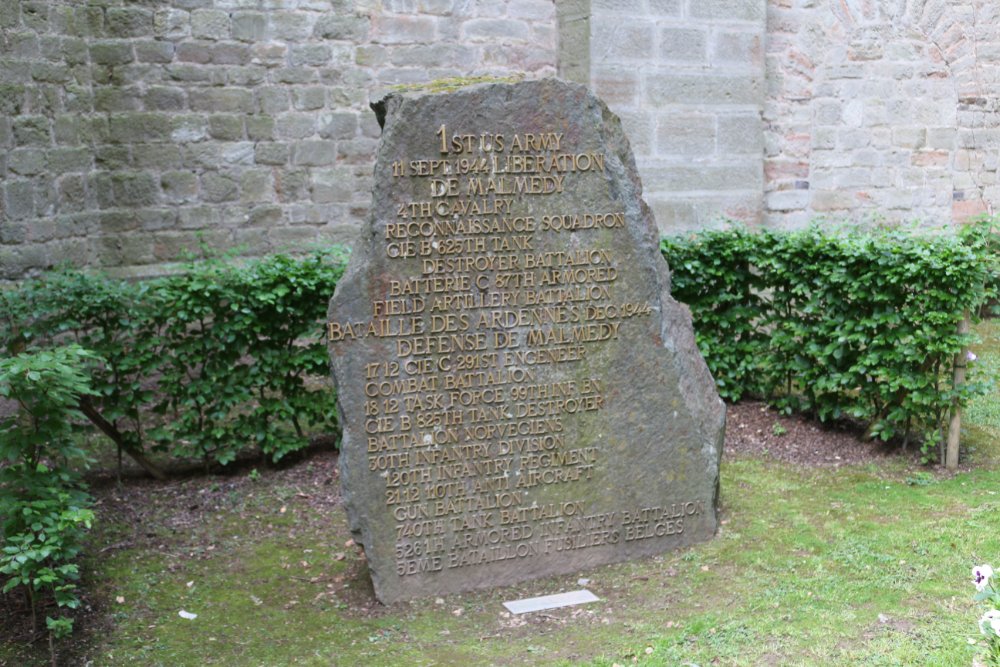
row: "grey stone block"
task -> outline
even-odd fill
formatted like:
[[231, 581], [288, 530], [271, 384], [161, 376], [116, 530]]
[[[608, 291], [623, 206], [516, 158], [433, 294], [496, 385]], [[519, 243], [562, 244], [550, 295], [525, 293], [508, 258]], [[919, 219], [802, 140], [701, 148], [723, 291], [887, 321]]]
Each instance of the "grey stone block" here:
[[654, 105], [683, 104], [736, 105], [759, 105], [763, 103], [763, 83], [759, 74], [719, 74], [709, 73], [697, 75], [666, 73], [656, 73], [647, 75], [646, 88], [647, 102]]
[[127, 7], [110, 7], [105, 11], [106, 29], [108, 36], [123, 38], [138, 37], [153, 34], [153, 11], [142, 7]]
[[130, 234], [124, 235], [115, 234], [99, 236], [92, 241], [90, 251], [101, 264], [105, 266], [135, 265], [152, 262], [154, 258], [152, 252], [153, 240], [148, 234]]
[[194, 89], [190, 90], [189, 95], [190, 108], [194, 111], [237, 112], [251, 113], [255, 107], [253, 95], [249, 90], [237, 88], [219, 89], [213, 88], [204, 90]]
[[309, 87], [298, 87], [292, 90], [293, 105], [296, 110], [301, 111], [308, 111], [321, 109], [325, 106], [326, 100], [326, 87], [316, 86]]
[[654, 32], [654, 27], [652, 23], [644, 20], [620, 17], [616, 17], [615, 21], [595, 22], [592, 26], [591, 49], [595, 59], [599, 59], [601, 54], [606, 54], [603, 60], [638, 59], [650, 59], [653, 52]]
[[338, 160], [342, 160], [346, 163], [351, 164], [362, 164], [370, 162], [372, 155], [374, 155], [378, 142], [371, 138], [365, 137], [357, 137], [353, 139], [343, 140], [337, 142], [337, 154]]
[[332, 169], [313, 170], [312, 179], [311, 196], [313, 202], [318, 204], [329, 203], [349, 203], [355, 199], [355, 180], [349, 168], [336, 168]]
[[[16, 2], [9, 2], [5, 3], [0, 3], [0, 28], [9, 30], [18, 27], [20, 23], [20, 3]], [[63, 8], [63, 10], [68, 9], [72, 8]]]
[[90, 44], [90, 57], [92, 62], [98, 65], [113, 66], [120, 65], [132, 62], [134, 58], [132, 43], [128, 41], [100, 41]]
[[656, 140], [657, 156], [669, 155], [710, 156], [716, 152], [716, 118], [713, 114], [703, 113], [678, 113], [662, 114], [658, 121], [656, 131]]
[[244, 171], [239, 175], [240, 201], [246, 203], [268, 202], [272, 200], [274, 193], [273, 174], [271, 169], [257, 168], [252, 168]]
[[221, 148], [221, 159], [223, 165], [252, 165], [254, 162], [254, 144], [251, 142], [225, 142], [220, 144]]
[[7, 169], [20, 176], [34, 176], [43, 172], [46, 166], [45, 151], [37, 148], [18, 148], [7, 153]]
[[705, 62], [707, 58], [707, 31], [702, 29], [681, 27], [665, 27], [660, 30], [660, 53], [662, 57], [669, 60], [689, 62]]
[[39, 57], [40, 50], [38, 34], [31, 32], [10, 32], [5, 35], [4, 52], [7, 57], [23, 59], [31, 59]]
[[308, 200], [309, 196], [310, 180], [309, 170], [305, 169], [284, 169], [276, 172], [275, 179], [275, 187], [279, 201], [288, 203], [303, 200]]
[[255, 89], [256, 102], [258, 109], [263, 113], [270, 114], [274, 114], [289, 110], [290, 105], [289, 96], [289, 91], [285, 88], [281, 86], [268, 86]]
[[303, 139], [314, 135], [316, 131], [316, 125], [317, 119], [316, 115], [312, 114], [289, 113], [278, 116], [275, 122], [275, 136], [282, 139]]
[[143, 102], [146, 109], [157, 111], [180, 111], [186, 108], [187, 101], [186, 94], [183, 88], [170, 86], [152, 86], [147, 89], [143, 98]]
[[757, 23], [764, 21], [766, 10], [766, 0], [695, 0], [689, 7], [690, 16], [694, 18], [707, 19], [719, 19], [727, 21], [745, 21]]
[[274, 165], [283, 165], [287, 163], [289, 159], [290, 151], [288, 144], [280, 143], [262, 142], [255, 145], [255, 160], [257, 164]]
[[236, 141], [244, 138], [243, 116], [231, 114], [217, 114], [209, 117], [209, 134], [213, 139]]
[[34, 186], [30, 180], [12, 179], [8, 178], [2, 183], [4, 199], [4, 215], [11, 220], [20, 220], [35, 217]]
[[97, 202], [101, 208], [110, 208], [148, 206], [158, 203], [160, 197], [159, 180], [154, 174], [146, 172], [134, 172], [116, 171], [114, 172], [95, 172], [90, 177], [90, 181], [96, 194]]
[[342, 40], [357, 43], [364, 42], [368, 36], [370, 27], [370, 19], [362, 16], [345, 16], [330, 12], [320, 17], [315, 24], [314, 35], [320, 39], [329, 40]]
[[52, 174], [62, 174], [70, 172], [87, 172], [93, 167], [93, 153], [89, 148], [80, 147], [78, 148], [57, 148], [49, 150], [47, 154], [47, 166]]
[[251, 211], [247, 224], [253, 226], [259, 226], [272, 227], [280, 224], [283, 219], [283, 211], [282, 207], [273, 205], [255, 206]]
[[718, 64], [752, 66], [760, 66], [763, 61], [763, 31], [718, 31], [714, 36], [711, 61]]
[[282, 11], [277, 11], [270, 14], [269, 34], [271, 38], [296, 42], [304, 41], [312, 34], [315, 18], [305, 13]]
[[318, 80], [317, 70], [306, 67], [284, 67], [272, 70], [269, 75], [269, 79], [271, 83], [280, 84], [303, 84], [312, 83]]
[[146, 144], [138, 143], [132, 145], [132, 167], [142, 170], [146, 169], [157, 170], [179, 168], [181, 165], [180, 147], [172, 143], [160, 143]]
[[249, 45], [237, 42], [221, 42], [212, 45], [209, 51], [211, 55], [210, 63], [222, 65], [244, 65], [251, 62], [253, 56], [253, 52]]
[[254, 141], [267, 141], [274, 138], [274, 129], [275, 125], [273, 116], [253, 115], [244, 117], [244, 121], [248, 138]]
[[358, 129], [358, 118], [357, 114], [350, 112], [334, 112], [320, 115], [318, 119], [319, 135], [326, 139], [348, 139], [357, 135]]
[[204, 41], [198, 42], [190, 41], [186, 41], [177, 45], [176, 50], [177, 61], [200, 64], [207, 64], [212, 62], [211, 42]]
[[156, 36], [168, 39], [175, 40], [181, 39], [190, 35], [190, 16], [189, 12], [174, 8], [163, 8], [155, 10], [153, 20], [153, 29]]
[[21, 116], [13, 119], [12, 126], [12, 132], [15, 143], [19, 146], [47, 146], [51, 143], [50, 120], [44, 116]]
[[330, 62], [331, 56], [331, 51], [329, 46], [325, 44], [304, 44], [292, 46], [290, 52], [290, 64], [296, 67], [317, 67], [325, 65]]
[[86, 179], [82, 174], [68, 174], [57, 179], [56, 183], [57, 195], [57, 213], [79, 212], [85, 210], [87, 206]]
[[355, 58], [355, 64], [364, 67], [378, 67], [384, 65], [389, 60], [389, 51], [387, 47], [380, 45], [363, 44], [356, 47]]
[[197, 9], [191, 12], [191, 35], [196, 38], [214, 40], [223, 40], [230, 38], [230, 18], [228, 12], [212, 9]]
[[0, 84], [0, 113], [8, 119], [20, 115], [21, 111], [24, 105], [25, 86], [18, 84]]
[[768, 209], [774, 211], [783, 211], [783, 212], [806, 209], [810, 204], [812, 195], [810, 191], [806, 190], [784, 190], [766, 193], [765, 201]]
[[759, 115], [754, 113], [737, 115], [723, 114], [718, 117], [718, 149], [720, 153], [741, 154], [763, 154], [763, 125]]
[[[373, 23], [372, 28], [371, 41], [377, 44], [427, 43], [435, 40], [435, 31], [436, 19], [432, 17], [410, 16], [401, 15], [395, 16], [381, 15]], [[475, 31], [482, 31], [487, 28], [485, 24], [475, 24], [471, 20], [462, 25], [466, 29], [471, 28]], [[485, 35], [489, 37], [496, 37], [496, 35]]]
[[222, 153], [222, 148], [225, 144], [213, 141], [196, 143], [181, 145], [182, 163], [191, 168], [217, 169], [223, 166]]
[[166, 78], [176, 81], [192, 83], [203, 83], [210, 82], [213, 76], [212, 69], [190, 65], [184, 65], [172, 64], [165, 67]]
[[198, 197], [198, 180], [195, 174], [189, 171], [172, 171], [163, 173], [161, 177], [161, 185], [165, 201], [169, 203], [189, 203], [196, 202]]
[[661, 190], [680, 192], [719, 191], [732, 190], [762, 190], [763, 184], [762, 166], [758, 160], [744, 162], [729, 162], [722, 164], [677, 165], [671, 166], [649, 167], [643, 170], [647, 178], [656, 182]]
[[247, 66], [230, 66], [225, 68], [226, 74], [227, 84], [236, 86], [247, 87], [255, 87], [267, 81], [267, 72], [266, 68], [258, 65], [249, 65]]
[[175, 53], [175, 45], [171, 42], [159, 40], [142, 40], [134, 43], [136, 57], [139, 62], [150, 63], [169, 63], [173, 61]]
[[42, 33], [48, 31], [49, 27], [49, 17], [50, 3], [37, 0], [32, 0], [28, 1], [22, 0], [21, 5], [21, 22], [24, 27], [37, 32]]
[[29, 231], [29, 225], [23, 222], [18, 222], [0, 219], [0, 244], [7, 245], [24, 244], [28, 242], [30, 238]]
[[302, 141], [294, 145], [293, 163], [299, 166], [319, 166], [330, 165], [335, 162], [337, 155], [337, 142], [316, 140]]
[[201, 175], [201, 184], [202, 200], [210, 203], [214, 203], [237, 200], [238, 195], [238, 185], [234, 178], [228, 175], [215, 172], [209, 172]]
[[232, 38], [240, 41], [251, 42], [256, 42], [264, 39], [266, 34], [267, 26], [267, 17], [264, 13], [256, 11], [237, 11], [232, 14], [231, 25], [231, 34]]
[[94, 111], [109, 113], [114, 112], [139, 111], [142, 107], [142, 90], [137, 87], [129, 87], [101, 86], [94, 89]]
[[477, 59], [477, 48], [462, 44], [436, 43], [434, 44], [427, 44], [391, 47], [389, 61], [396, 66], [423, 67], [428, 68], [450, 66], [463, 67]]
[[170, 140], [173, 125], [173, 121], [170, 115], [154, 113], [136, 113], [132, 114], [121, 114], [111, 115], [108, 120], [111, 140], [117, 143], [140, 143]]
[[211, 227], [218, 223], [219, 217], [216, 207], [201, 205], [200, 206], [186, 207], [179, 209], [178, 214], [178, 226], [182, 229], [202, 229]]

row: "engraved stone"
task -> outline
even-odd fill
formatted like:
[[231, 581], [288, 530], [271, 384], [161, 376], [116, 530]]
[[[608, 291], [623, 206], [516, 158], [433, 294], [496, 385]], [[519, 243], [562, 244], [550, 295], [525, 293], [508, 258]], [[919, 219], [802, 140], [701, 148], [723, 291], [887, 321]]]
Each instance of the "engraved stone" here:
[[393, 93], [374, 106], [382, 127], [371, 213], [330, 306], [328, 336], [343, 426], [341, 481], [351, 529], [366, 553], [377, 597], [385, 602], [505, 584], [663, 552], [710, 538], [716, 532], [719, 473], [725, 411], [695, 343], [688, 310], [669, 296], [669, 269], [659, 252], [657, 234], [620, 121], [581, 85], [545, 80], [519, 83], [491, 83], [448, 90]]

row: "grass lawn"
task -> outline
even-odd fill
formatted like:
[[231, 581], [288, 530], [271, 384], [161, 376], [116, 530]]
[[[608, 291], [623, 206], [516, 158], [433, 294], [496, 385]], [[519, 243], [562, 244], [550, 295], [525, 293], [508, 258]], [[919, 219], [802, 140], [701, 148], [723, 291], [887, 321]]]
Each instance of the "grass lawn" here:
[[[82, 620], [79, 633], [61, 647], [68, 664], [119, 665], [682, 665], [969, 665], [983, 650], [976, 623], [983, 609], [972, 600], [971, 567], [982, 562], [1000, 563], [1000, 393], [981, 400], [967, 411], [963, 471], [953, 475], [904, 460], [838, 468], [805, 468], [764, 458], [726, 458], [722, 471], [722, 530], [712, 542], [649, 560], [615, 565], [492, 591], [454, 595], [384, 608], [373, 601], [362, 556], [352, 545], [338, 500], [333, 455], [324, 453], [284, 470], [136, 486], [101, 492], [100, 520], [85, 567], [93, 613]], [[502, 601], [580, 588], [579, 577], [601, 602], [520, 617], [508, 616]], [[981, 325], [980, 363], [1000, 370], [1000, 324]], [[0, 647], [0, 664], [41, 664], [42, 654], [11, 645]], [[179, 617], [180, 610], [198, 615], [192, 620]]]

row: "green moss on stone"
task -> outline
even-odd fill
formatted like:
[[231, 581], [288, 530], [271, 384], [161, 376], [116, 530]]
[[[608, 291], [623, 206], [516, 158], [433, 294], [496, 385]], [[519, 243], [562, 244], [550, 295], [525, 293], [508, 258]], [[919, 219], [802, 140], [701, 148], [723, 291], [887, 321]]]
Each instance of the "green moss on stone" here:
[[454, 77], [444, 78], [422, 83], [406, 84], [401, 84], [391, 87], [391, 90], [400, 92], [425, 91], [433, 93], [444, 92], [451, 92], [469, 86], [487, 83], [506, 83], [511, 84], [521, 82], [524, 78], [524, 74], [518, 73], [507, 77], [498, 77], [486, 75], [467, 77]]

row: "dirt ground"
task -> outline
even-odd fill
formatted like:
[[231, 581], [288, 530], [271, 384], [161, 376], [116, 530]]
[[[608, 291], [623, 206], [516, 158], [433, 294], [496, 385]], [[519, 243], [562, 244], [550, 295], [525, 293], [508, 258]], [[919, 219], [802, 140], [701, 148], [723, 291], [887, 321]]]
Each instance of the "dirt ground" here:
[[919, 462], [918, 452], [901, 452], [898, 447], [887, 445], [878, 441], [866, 441], [860, 428], [844, 424], [826, 425], [799, 415], [783, 416], [763, 403], [747, 401], [728, 406], [724, 457], [755, 456], [770, 457], [784, 462], [807, 467], [835, 467], [883, 462], [888, 459], [903, 456]]
[[[321, 523], [341, 506], [336, 452], [327, 441], [277, 468], [262, 470], [258, 477], [249, 473], [256, 466], [250, 462], [232, 466], [223, 474], [205, 475], [188, 468], [165, 483], [146, 478], [138, 468], [126, 468], [122, 486], [117, 484], [113, 470], [92, 470], [89, 476], [99, 522], [116, 525], [116, 538], [108, 543], [89, 545], [88, 552], [99, 557], [125, 549], [166, 550], [164, 534], [180, 535], [196, 529], [206, 515], [226, 511], [228, 496], [262, 491], [261, 485], [297, 489], [293, 500], [298, 507], [308, 506], [310, 521]], [[748, 402], [728, 406], [724, 459], [743, 457], [770, 458], [805, 467], [833, 467], [884, 462], [902, 455], [916, 462], [919, 456], [912, 452], [905, 454], [876, 443], [861, 441], [859, 431], [842, 425], [830, 427], [798, 416], [782, 416], [762, 403]], [[32, 633], [26, 600], [14, 592], [0, 596], [0, 642], [35, 642], [40, 649], [45, 642], [43, 632]], [[82, 584], [84, 605], [76, 614], [78, 636], [98, 635], [111, 630], [106, 602], [90, 591], [85, 573]], [[351, 610], [363, 616], [379, 616], [385, 609], [374, 600], [369, 586], [351, 592]], [[368, 580], [359, 573], [350, 572], [347, 579]], [[55, 609], [42, 609], [40, 615], [44, 629], [44, 614]]]

